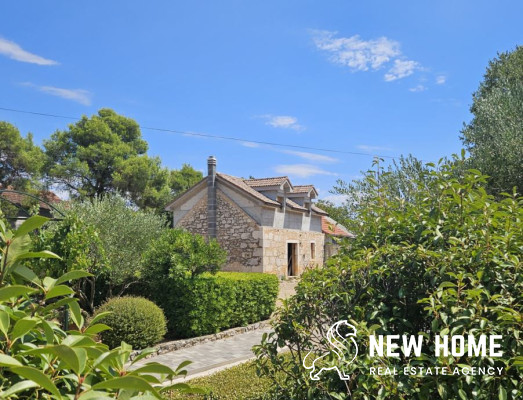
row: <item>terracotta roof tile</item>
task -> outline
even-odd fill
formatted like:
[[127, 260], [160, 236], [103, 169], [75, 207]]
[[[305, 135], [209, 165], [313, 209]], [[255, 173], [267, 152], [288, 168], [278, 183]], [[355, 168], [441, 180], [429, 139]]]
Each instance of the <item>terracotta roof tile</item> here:
[[[222, 173], [217, 173], [217, 178], [235, 186], [236, 187], [263, 202], [267, 204], [280, 207], [281, 206], [280, 202], [272, 199], [255, 189], [265, 187], [279, 185], [288, 180], [288, 177], [281, 177], [257, 179], [251, 179], [247, 180]], [[165, 208], [169, 209], [188, 194], [192, 190], [203, 183], [207, 178], [203, 178], [201, 181], [179, 196], [169, 203]], [[286, 204], [293, 209], [303, 211], [307, 211], [309, 210], [288, 198]], [[312, 205], [311, 210], [317, 214], [323, 215], [327, 215], [327, 213], [314, 205]], [[313, 185], [302, 185], [297, 188], [309, 188], [314, 189]]]
[[[32, 198], [21, 193], [13, 192], [2, 192], [0, 195], [7, 200], [18, 205], [22, 205], [26, 202], [33, 200]], [[56, 195], [56, 194], [50, 191], [43, 191], [38, 194], [42, 199], [51, 204], [57, 204], [63, 201]], [[44, 201], [39, 203], [40, 208], [47, 209], [51, 209]], [[8, 187], [7, 190], [13, 190], [13, 187]]]
[[247, 185], [243, 179], [220, 173], [217, 173], [217, 176], [234, 185], [252, 195], [262, 201], [266, 203], [275, 205], [279, 206], [281, 204], [274, 200], [273, 200], [254, 189], [251, 186]]
[[291, 208], [296, 209], [303, 211], [308, 211], [308, 209], [307, 208], [300, 205], [288, 198], [286, 200], [286, 204], [291, 207]]
[[315, 189], [313, 185], [300, 185], [296, 186], [293, 186], [293, 193], [306, 193], [310, 191], [311, 190]]
[[290, 182], [288, 177], [286, 176], [282, 176], [284, 177], [276, 177], [266, 178], [252, 179], [244, 180], [245, 184], [246, 184], [252, 187], [261, 187], [274, 186], [278, 186], [282, 184], [286, 181]]
[[329, 235], [343, 237], [347, 237], [354, 238], [355, 236], [351, 233], [344, 227], [331, 218], [326, 216], [322, 217], [322, 232]]
[[311, 210], [319, 214], [326, 215], [324, 216], [328, 215], [328, 213], [322, 209], [313, 204], [311, 208], [313, 209]]

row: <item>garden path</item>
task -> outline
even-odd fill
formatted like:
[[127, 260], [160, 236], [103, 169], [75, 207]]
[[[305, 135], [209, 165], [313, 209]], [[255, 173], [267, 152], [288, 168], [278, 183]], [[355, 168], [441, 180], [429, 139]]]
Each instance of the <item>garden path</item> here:
[[223, 339], [199, 343], [189, 347], [163, 354], [137, 362], [134, 366], [138, 367], [148, 362], [154, 361], [165, 364], [174, 369], [183, 361], [188, 360], [193, 362], [185, 368], [188, 372], [187, 377], [191, 378], [216, 372], [248, 360], [254, 357], [252, 350], [253, 346], [261, 343], [262, 335], [267, 332], [270, 332], [271, 327], [265, 327]]
[[[264, 327], [219, 340], [203, 342], [196, 344], [192, 346], [173, 351], [140, 361], [133, 365], [136, 368], [148, 362], [154, 361], [165, 364], [174, 369], [182, 362], [186, 360], [193, 361], [185, 368], [188, 371], [187, 378], [194, 378], [200, 376], [207, 375], [233, 366], [244, 362], [254, 357], [252, 350], [252, 346], [260, 344], [263, 334], [271, 331], [271, 327]], [[277, 305], [281, 305], [281, 301], [291, 296], [295, 293], [295, 287], [299, 279], [291, 279], [284, 281], [280, 281], [279, 295]]]

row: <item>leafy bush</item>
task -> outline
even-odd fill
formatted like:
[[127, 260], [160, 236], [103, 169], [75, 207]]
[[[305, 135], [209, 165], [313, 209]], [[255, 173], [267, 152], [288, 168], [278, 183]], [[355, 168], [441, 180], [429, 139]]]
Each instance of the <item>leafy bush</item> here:
[[143, 278], [151, 288], [169, 278], [175, 278], [193, 277], [207, 271], [213, 273], [220, 269], [226, 260], [226, 251], [221, 248], [216, 240], [211, 240], [207, 242], [203, 236], [191, 234], [190, 232], [178, 229], [167, 229], [156, 239], [152, 243], [143, 258], [143, 264], [148, 267], [144, 270]]
[[274, 309], [278, 291], [278, 278], [274, 275], [255, 273], [220, 272], [215, 275], [207, 273], [195, 277], [191, 279], [165, 279], [156, 286], [156, 290], [149, 293], [151, 299], [165, 310], [168, 321], [169, 335], [178, 338], [183, 338], [215, 333], [224, 329], [240, 326], [266, 319], [270, 316]]
[[[521, 250], [523, 244], [521, 199], [508, 194], [498, 201], [485, 192], [486, 177], [476, 170], [462, 171], [464, 159], [438, 165], [430, 165], [429, 175], [416, 182], [417, 190], [408, 196], [391, 196], [387, 184], [379, 178], [381, 171], [371, 171], [365, 178], [368, 187], [365, 207], [361, 208], [358, 218], [359, 230], [355, 239], [325, 269], [306, 271], [297, 287], [297, 295], [284, 304], [274, 325], [275, 333], [268, 336], [257, 350], [260, 368], [266, 376], [274, 378], [276, 373], [286, 373], [288, 385], [281, 386], [275, 398], [309, 399], [346, 398], [349, 392], [352, 399], [517, 399], [523, 394], [523, 381], [521, 373], [523, 340]], [[344, 370], [352, 377], [348, 382], [340, 381], [335, 371], [324, 372], [319, 381], [310, 380], [308, 373], [302, 366], [302, 355], [310, 350], [322, 352], [329, 348], [325, 338], [325, 328], [342, 319], [350, 320], [358, 332], [359, 356]], [[478, 340], [478, 335], [502, 335], [503, 357], [435, 356], [434, 335], [472, 335]], [[425, 341], [420, 358], [408, 357], [369, 357], [368, 352], [368, 337], [373, 334], [424, 335]], [[403, 375], [403, 367], [416, 366], [430, 367], [481, 367], [490, 366], [503, 368], [502, 375]], [[397, 367], [398, 375], [381, 376], [369, 374], [369, 367]], [[287, 360], [278, 356], [277, 349], [285, 345], [289, 347], [292, 357]]]
[[[152, 302], [144, 298], [138, 297], [121, 297], [110, 299], [97, 310], [95, 316], [100, 315], [98, 321], [110, 327], [112, 330], [107, 330], [101, 333], [102, 341], [111, 348], [116, 347], [123, 341], [138, 349], [142, 349], [153, 345], [162, 340], [166, 332], [166, 320], [162, 310]], [[110, 314], [104, 315], [99, 314], [110, 312]]]
[[91, 314], [94, 312], [95, 303], [99, 298], [96, 283], [108, 270], [108, 263], [103, 244], [99, 237], [96, 227], [85, 223], [75, 213], [68, 213], [60, 223], [52, 224], [33, 238], [34, 246], [38, 249], [46, 249], [61, 255], [60, 259], [54, 259], [40, 260], [34, 264], [33, 268], [38, 275], [56, 277], [73, 270], [84, 270], [92, 275], [76, 280], [72, 286], [79, 299], [81, 308]]
[[[124, 343], [112, 350], [95, 340], [95, 335], [108, 328], [95, 318], [86, 326], [77, 300], [70, 296], [75, 292], [65, 283], [90, 275], [85, 271], [71, 271], [56, 279], [48, 277], [41, 279], [23, 263], [28, 259], [59, 258], [55, 254], [45, 251], [36, 253], [26, 251], [30, 246], [29, 232], [41, 227], [48, 219], [36, 215], [27, 220], [14, 232], [9, 230], [4, 221], [0, 219], [0, 338], [0, 398], [5, 399], [104, 399], [111, 398], [130, 399], [140, 395], [162, 399], [162, 394], [172, 389], [191, 390], [187, 384], [162, 385], [163, 380], [186, 373], [183, 362], [176, 370], [152, 361], [131, 371], [132, 365], [153, 351], [145, 351], [130, 363], [131, 346]], [[56, 318], [66, 305], [70, 311], [70, 317], [77, 329], [64, 330]]]
[[66, 217], [62, 220], [50, 224], [35, 240], [35, 250], [45, 249], [63, 255], [62, 260], [50, 260], [35, 266], [42, 274], [57, 277], [73, 268], [85, 270], [94, 274], [88, 279], [84, 279], [77, 284], [75, 288], [80, 299], [82, 308], [91, 314], [95, 307], [112, 296], [121, 296], [140, 280], [143, 269], [141, 261], [142, 254], [147, 250], [151, 242], [166, 229], [163, 217], [144, 211], [137, 211], [130, 208], [124, 199], [118, 196], [107, 195], [102, 199], [81, 202], [77, 201], [70, 202], [64, 210]]

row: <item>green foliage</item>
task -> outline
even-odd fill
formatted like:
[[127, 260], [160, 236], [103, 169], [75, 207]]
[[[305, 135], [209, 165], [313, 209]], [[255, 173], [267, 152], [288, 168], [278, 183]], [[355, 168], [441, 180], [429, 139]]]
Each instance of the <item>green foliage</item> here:
[[154, 209], [161, 210], [172, 197], [168, 186], [169, 170], [161, 166], [161, 161], [159, 157], [150, 158], [144, 155], [137, 157], [132, 157], [122, 162], [113, 174], [113, 182], [114, 188], [124, 195], [140, 208], [145, 209]]
[[[36, 215], [23, 223], [14, 233], [8, 229], [4, 221], [0, 219], [0, 335], [0, 398], [5, 399], [76, 399], [139, 398], [134, 396], [162, 399], [163, 394], [171, 390], [191, 390], [187, 384], [161, 386], [162, 381], [187, 373], [182, 369], [187, 364], [182, 363], [176, 370], [154, 362], [132, 369], [134, 364], [152, 351], [146, 351], [130, 362], [131, 347], [124, 343], [112, 350], [95, 340], [96, 334], [108, 328], [94, 319], [86, 326], [76, 299], [72, 297], [73, 290], [65, 283], [89, 275], [84, 271], [71, 271], [56, 279], [48, 277], [40, 279], [23, 264], [29, 259], [58, 258], [55, 254], [46, 251], [38, 252], [29, 252], [30, 241], [29, 233], [41, 227], [48, 219]], [[65, 331], [57, 321], [58, 312], [66, 306], [70, 311], [70, 317], [76, 328]]]
[[[349, 391], [352, 399], [431, 399], [491, 399], [499, 395], [509, 399], [519, 398], [523, 392], [521, 369], [522, 330], [523, 326], [522, 311], [523, 275], [521, 271], [522, 225], [522, 200], [510, 195], [498, 201], [484, 191], [486, 177], [476, 170], [463, 171], [464, 159], [429, 167], [420, 180], [412, 183], [418, 187], [407, 199], [394, 195], [386, 180], [377, 179], [384, 171], [375, 171], [364, 178], [369, 188], [365, 207], [360, 210], [358, 235], [327, 267], [306, 272], [298, 286], [296, 296], [287, 301], [277, 317], [274, 334], [270, 334], [257, 349], [260, 367], [265, 376], [274, 377], [277, 372], [286, 374], [288, 384], [280, 388], [279, 398], [306, 399], [346, 398]], [[335, 371], [324, 373], [319, 381], [310, 380], [308, 373], [302, 366], [302, 356], [310, 350], [322, 352], [330, 348], [325, 340], [326, 329], [342, 318], [351, 321], [358, 330], [359, 357], [344, 370], [352, 377], [346, 384], [339, 379]], [[502, 335], [503, 357], [435, 357], [433, 337], [446, 334], [453, 335]], [[424, 334], [425, 342], [421, 358], [406, 357], [392, 358], [368, 356], [368, 336], [372, 334]], [[416, 365], [428, 367], [493, 366], [505, 368], [500, 376], [412, 376], [402, 375], [403, 367]], [[370, 375], [368, 367], [398, 368], [399, 376]], [[289, 345], [292, 357], [287, 361], [278, 355], [277, 348]]]
[[74, 195], [81, 195], [93, 198], [114, 190], [113, 175], [128, 161], [145, 154], [148, 145], [141, 137], [140, 128], [134, 120], [119, 115], [108, 109], [101, 109], [98, 113], [90, 118], [84, 117], [76, 123], [70, 125], [68, 130], [55, 132], [50, 139], [44, 142], [46, 154], [49, 158], [48, 173], [56, 183], [63, 184]]
[[494, 59], [490, 61], [483, 80], [478, 89], [473, 95], [473, 101], [470, 111], [473, 116], [472, 120], [464, 127], [461, 133], [463, 142], [471, 156], [470, 161], [471, 166], [490, 176], [488, 187], [492, 193], [511, 192], [514, 186], [520, 195], [523, 190], [523, 175], [521, 162], [523, 158], [523, 46], [517, 46], [515, 50], [500, 54]]
[[0, 186], [4, 188], [10, 186], [21, 189], [28, 189], [39, 178], [44, 159], [43, 153], [39, 147], [33, 144], [32, 134], [28, 134], [25, 138], [21, 136], [17, 128], [8, 122], [0, 121]]
[[269, 378], [258, 376], [255, 362], [250, 361], [215, 373], [209, 376], [199, 378], [191, 379], [190, 384], [195, 387], [205, 390], [207, 394], [188, 394], [177, 392], [170, 393], [169, 400], [194, 399], [209, 400], [213, 399], [226, 400], [259, 400], [263, 399], [265, 394], [271, 390], [272, 382]]
[[376, 158], [372, 164], [377, 168], [360, 173], [364, 177], [348, 182], [339, 179], [336, 186], [330, 192], [344, 199], [342, 206], [338, 207], [328, 203], [322, 203], [337, 222], [356, 232], [360, 229], [360, 214], [365, 213], [369, 207], [373, 207], [372, 203], [377, 195], [390, 197], [391, 199], [400, 198], [408, 202], [412, 201], [420, 190], [425, 190], [430, 184], [431, 177], [428, 173], [429, 168], [414, 156], [410, 155], [406, 157], [402, 156], [397, 160], [393, 160], [386, 170], [382, 168], [383, 160]]
[[[350, 223], [351, 218], [349, 212], [346, 207], [334, 204], [332, 201], [326, 200], [318, 200], [315, 205], [328, 213], [328, 215], [338, 223], [344, 226]], [[338, 183], [342, 184], [340, 180]]]
[[49, 140], [44, 141], [45, 153], [47, 157], [46, 171], [49, 181], [59, 185], [70, 192], [73, 197], [88, 198], [99, 198], [109, 193], [119, 192], [141, 209], [160, 209], [182, 190], [186, 189], [201, 178], [201, 174], [185, 163], [180, 171], [162, 167], [160, 158], [147, 156], [147, 142], [142, 139], [139, 125], [133, 120], [118, 114], [109, 109], [100, 109], [97, 114], [89, 118], [85, 116], [79, 121], [64, 131], [56, 131]]
[[[148, 248], [153, 240], [166, 230], [164, 219], [159, 215], [130, 208], [124, 199], [118, 196], [107, 196], [102, 199], [95, 199], [91, 201], [71, 202], [64, 210], [66, 218], [62, 221], [53, 224], [44, 233], [37, 247], [57, 252], [64, 249], [64, 260], [60, 262], [53, 261], [45, 264], [44, 272], [53, 276], [67, 271], [71, 265], [79, 263], [77, 267], [91, 271], [96, 274], [96, 298], [89, 297], [90, 306], [86, 310], [91, 311], [93, 306], [114, 295], [120, 296], [141, 278], [143, 267], [141, 260], [142, 255]], [[94, 288], [90, 288], [89, 296], [94, 293]], [[69, 244], [71, 249], [65, 249]]]
[[40, 260], [32, 266], [39, 276], [57, 277], [74, 270], [88, 271], [90, 275], [77, 280], [72, 285], [78, 297], [82, 309], [90, 313], [94, 312], [96, 296], [96, 279], [105, 276], [108, 272], [108, 262], [104, 245], [95, 226], [83, 222], [75, 212], [68, 212], [62, 221], [52, 223], [33, 238], [35, 248], [42, 250], [48, 250], [61, 255], [61, 259]]
[[214, 273], [226, 262], [226, 251], [221, 248], [216, 240], [211, 240], [208, 242], [200, 235], [194, 235], [187, 231], [176, 229], [165, 229], [159, 237], [153, 240], [150, 247], [143, 257], [143, 265], [148, 266], [144, 270], [144, 280], [148, 282], [153, 289], [156, 282], [165, 280], [167, 278], [174, 278], [193, 277], [206, 271]]
[[165, 275], [159, 276], [157, 281], [153, 287], [146, 290], [146, 295], [150, 298], [165, 311], [168, 322], [169, 335], [178, 338], [191, 337], [214, 333], [225, 329], [244, 325], [266, 319], [270, 316], [274, 309], [278, 291], [278, 278], [274, 275], [255, 273], [220, 272], [215, 275], [204, 273], [193, 278], [179, 279], [174, 279]]
[[[134, 348], [141, 349], [151, 346], [161, 341], [166, 332], [166, 320], [162, 310], [152, 302], [144, 298], [138, 297], [121, 297], [109, 299], [107, 302], [97, 309], [94, 318], [98, 317], [98, 322], [103, 323], [112, 329], [101, 333], [102, 341], [111, 348], [118, 346], [122, 341], [129, 344]], [[109, 314], [103, 315], [101, 314], [109, 312]]]
[[196, 170], [189, 165], [184, 163], [180, 170], [174, 170], [170, 171], [169, 185], [171, 189], [171, 195], [176, 196], [184, 192], [197, 183], [203, 178], [203, 174], [199, 171]]

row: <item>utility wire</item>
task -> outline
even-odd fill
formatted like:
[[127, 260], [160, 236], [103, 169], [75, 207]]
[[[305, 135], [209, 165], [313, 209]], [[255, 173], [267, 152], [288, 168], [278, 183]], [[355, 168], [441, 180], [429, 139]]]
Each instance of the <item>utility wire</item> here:
[[[334, 153], [385, 158], [390, 159], [397, 159], [397, 156], [392, 156], [348, 151], [325, 148], [280, 143], [274, 142], [260, 141], [229, 136], [215, 135], [185, 131], [163, 128], [140, 126], [142, 129], [161, 132], [180, 134], [190, 136], [232, 141], [262, 145], [291, 148], [305, 150], [311, 150]], [[23, 110], [0, 107], [0, 110], [11, 112], [41, 116], [74, 120], [78, 120], [81, 118], [68, 116]]]

